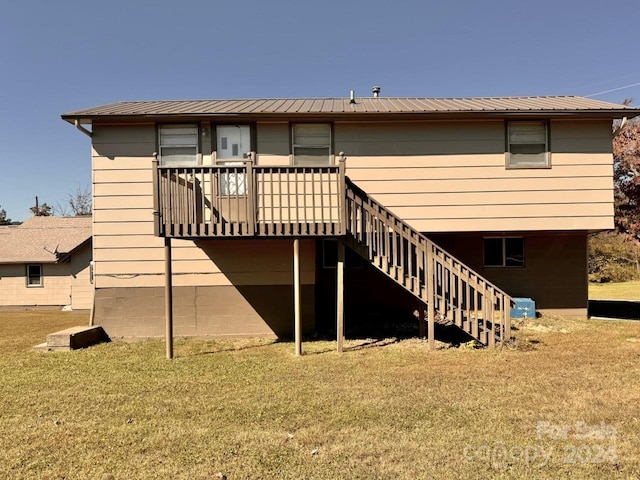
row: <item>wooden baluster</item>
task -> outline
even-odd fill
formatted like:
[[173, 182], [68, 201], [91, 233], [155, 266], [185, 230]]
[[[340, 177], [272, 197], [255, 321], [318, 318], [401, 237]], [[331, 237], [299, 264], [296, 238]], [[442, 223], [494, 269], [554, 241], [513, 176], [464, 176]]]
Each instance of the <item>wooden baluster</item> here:
[[426, 283], [427, 291], [427, 295], [428, 327], [427, 331], [429, 350], [435, 350], [435, 299], [434, 276], [435, 278], [434, 266], [433, 243], [427, 240], [427, 285]]

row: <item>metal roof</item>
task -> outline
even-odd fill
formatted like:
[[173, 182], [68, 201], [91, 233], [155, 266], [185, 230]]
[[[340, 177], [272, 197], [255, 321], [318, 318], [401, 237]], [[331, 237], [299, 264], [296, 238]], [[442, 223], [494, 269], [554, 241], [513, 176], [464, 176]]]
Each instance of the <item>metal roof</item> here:
[[92, 236], [91, 216], [70, 217], [38, 216], [30, 218], [18, 226], [8, 226], [0, 227], [0, 263], [53, 263], [66, 260], [69, 254]]
[[370, 97], [356, 98], [353, 104], [349, 98], [242, 99], [228, 100], [132, 101], [125, 101], [67, 113], [62, 115], [63, 119], [70, 121], [117, 117], [215, 116], [222, 115], [277, 116], [319, 114], [340, 116], [352, 114], [372, 115], [379, 114], [484, 114], [546, 113], [553, 114], [570, 113], [599, 114], [610, 117], [623, 116], [632, 116], [640, 114], [640, 109], [583, 97], [569, 96], [546, 96], [542, 97], [448, 98], [414, 98]]

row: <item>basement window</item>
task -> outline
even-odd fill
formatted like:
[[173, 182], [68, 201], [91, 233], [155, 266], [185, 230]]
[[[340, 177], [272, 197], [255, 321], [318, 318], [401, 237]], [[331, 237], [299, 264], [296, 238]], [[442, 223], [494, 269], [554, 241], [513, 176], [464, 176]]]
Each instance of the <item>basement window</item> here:
[[546, 121], [519, 121], [517, 122], [508, 122], [507, 127], [507, 168], [545, 168], [550, 167], [550, 162], [548, 124]]
[[524, 237], [488, 237], [484, 239], [484, 267], [524, 267]]
[[38, 264], [30, 264], [26, 266], [26, 283], [27, 287], [43, 287], [42, 270], [42, 265]]

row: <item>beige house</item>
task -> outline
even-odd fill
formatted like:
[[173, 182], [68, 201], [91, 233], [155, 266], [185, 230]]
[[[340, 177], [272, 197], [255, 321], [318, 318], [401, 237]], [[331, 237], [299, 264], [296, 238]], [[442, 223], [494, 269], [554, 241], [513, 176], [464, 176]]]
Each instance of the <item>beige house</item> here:
[[436, 319], [446, 319], [489, 345], [509, 331], [509, 308], [513, 297], [533, 297], [539, 310], [585, 315], [587, 306], [587, 233], [613, 228], [612, 120], [639, 114], [635, 108], [577, 97], [469, 98], [465, 99], [383, 98], [375, 90], [373, 98], [348, 98], [124, 102], [63, 114], [63, 118], [92, 138], [94, 211], [95, 321], [114, 337], [162, 336], [166, 316], [173, 314], [176, 335], [290, 335], [294, 329], [336, 328], [341, 340], [343, 325], [384, 312], [394, 315], [416, 311], [427, 320], [430, 334]]
[[73, 309], [91, 309], [93, 300], [93, 287], [90, 276], [92, 250], [91, 245], [92, 228], [91, 217], [32, 217], [20, 225], [0, 227], [0, 306], [17, 306], [32, 307], [37, 306], [58, 307], [67, 306]]

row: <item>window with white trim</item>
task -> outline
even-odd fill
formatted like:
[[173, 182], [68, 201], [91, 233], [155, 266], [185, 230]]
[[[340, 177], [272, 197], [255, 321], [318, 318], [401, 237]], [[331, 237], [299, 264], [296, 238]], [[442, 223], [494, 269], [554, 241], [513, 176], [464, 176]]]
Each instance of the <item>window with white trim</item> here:
[[42, 264], [28, 264], [26, 267], [26, 283], [27, 287], [43, 287], [42, 270]]
[[160, 165], [165, 166], [190, 166], [198, 164], [198, 129], [197, 125], [161, 125], [159, 128], [159, 143]]
[[548, 123], [545, 121], [510, 121], [507, 125], [507, 167], [512, 168], [542, 168], [550, 166], [550, 159], [548, 135]]
[[485, 237], [483, 246], [484, 252], [484, 267], [524, 267], [524, 237]]
[[331, 125], [322, 123], [301, 123], [292, 125], [293, 165], [308, 166], [327, 165], [331, 164]]

